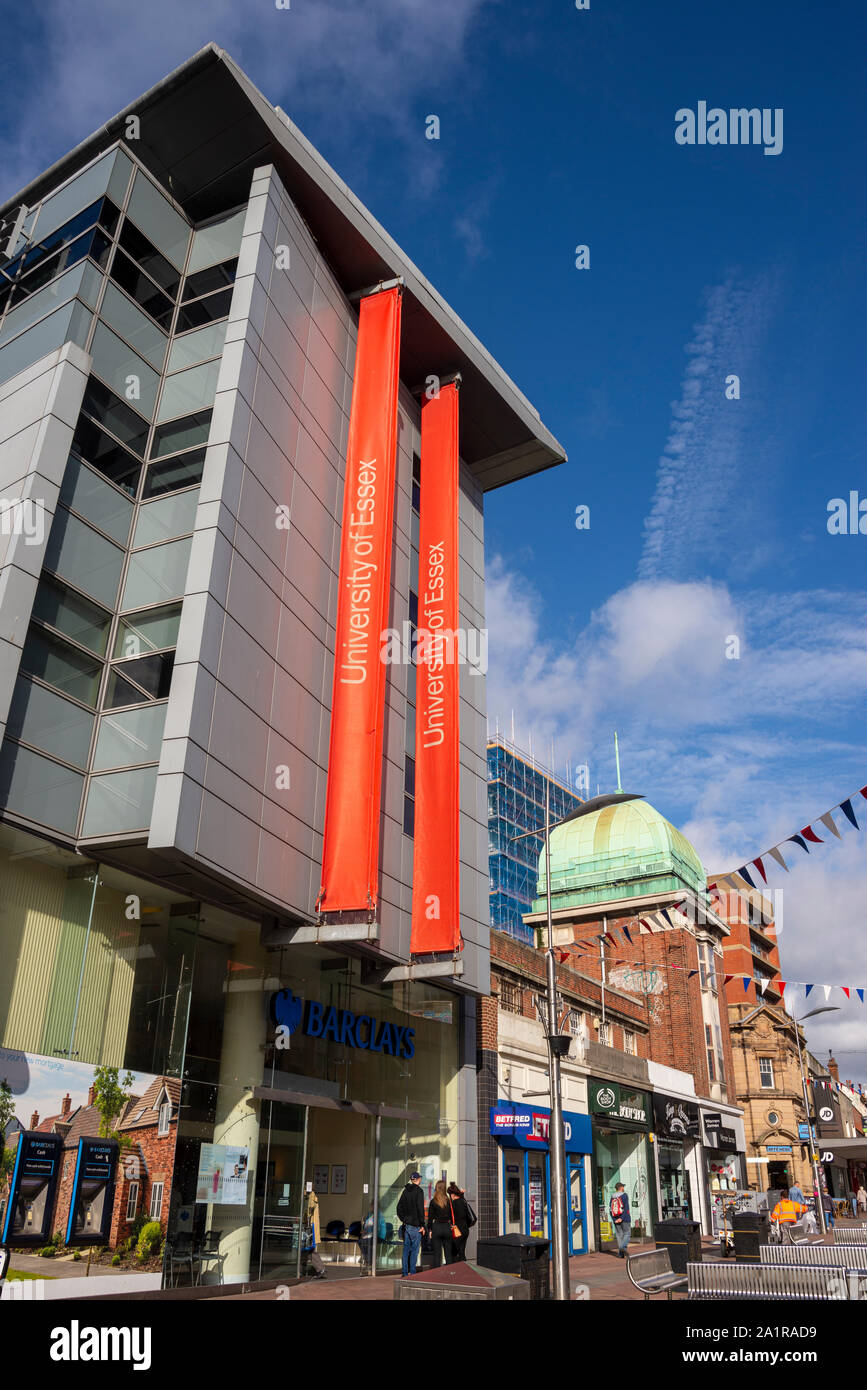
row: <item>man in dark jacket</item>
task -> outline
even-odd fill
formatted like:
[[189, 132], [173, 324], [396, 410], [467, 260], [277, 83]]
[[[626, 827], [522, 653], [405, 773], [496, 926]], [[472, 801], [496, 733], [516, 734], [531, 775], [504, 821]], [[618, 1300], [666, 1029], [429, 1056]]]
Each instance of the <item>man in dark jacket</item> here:
[[404, 1227], [404, 1238], [402, 1268], [402, 1277], [407, 1277], [415, 1273], [416, 1263], [420, 1248], [425, 1219], [425, 1208], [420, 1173], [413, 1172], [397, 1204], [397, 1215]]

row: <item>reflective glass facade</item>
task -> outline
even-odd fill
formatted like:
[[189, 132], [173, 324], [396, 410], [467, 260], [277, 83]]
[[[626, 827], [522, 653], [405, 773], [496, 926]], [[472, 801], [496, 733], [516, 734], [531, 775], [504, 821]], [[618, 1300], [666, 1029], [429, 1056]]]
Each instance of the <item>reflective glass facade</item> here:
[[198, 233], [123, 148], [106, 154], [45, 200], [27, 222], [29, 241], [0, 267], [0, 383], [71, 338], [91, 355], [92, 365], [48, 540], [0, 761], [0, 800], [14, 816], [72, 839], [101, 839], [148, 830], [203, 464], [245, 209], [215, 220]]
[[552, 825], [580, 804], [582, 797], [502, 741], [492, 741], [487, 746], [490, 897], [490, 920], [492, 926], [529, 942], [533, 941], [533, 931], [522, 921], [522, 915], [530, 911], [537, 887], [539, 858], [544, 842], [544, 836], [523, 833], [538, 826], [543, 832], [545, 819], [545, 787], [550, 786], [550, 812]]

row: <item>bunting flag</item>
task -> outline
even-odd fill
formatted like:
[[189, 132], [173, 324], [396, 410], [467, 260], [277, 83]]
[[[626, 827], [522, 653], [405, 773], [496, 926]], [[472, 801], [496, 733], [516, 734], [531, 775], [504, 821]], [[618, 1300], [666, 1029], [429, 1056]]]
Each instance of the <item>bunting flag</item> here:
[[[756, 872], [765, 886], [768, 882], [765, 860], [772, 859], [785, 873], [790, 871], [782, 852], [782, 847], [790, 842], [796, 844], [809, 856], [811, 844], [823, 845], [828, 842], [817, 834], [811, 822], [798, 831], [749, 860], [737, 870], [721, 876], [715, 883], [708, 886], [708, 892], [718, 891], [720, 885], [755, 890], [757, 886], [752, 871]], [[815, 817], [815, 822], [821, 824], [834, 838], [842, 838], [833, 816], [834, 811], [841, 810], [856, 831], [861, 828], [852, 806], [853, 797], [858, 794], [867, 801], [867, 787], [862, 787], [858, 793], [854, 793], [819, 816]]]
[[748, 990], [751, 982], [751, 976], [744, 976], [743, 979], [744, 990], [745, 994]]
[[807, 984], [806, 989], [805, 998], [807, 998], [814, 987], [813, 983]]
[[413, 954], [459, 950], [461, 943], [459, 893], [459, 672], [455, 647], [459, 618], [458, 585], [459, 439], [458, 380], [441, 385], [438, 395], [422, 401], [420, 445], [420, 503], [417, 676], [416, 680], [415, 803], [411, 937], [410, 948]]
[[621, 929], [626, 939], [631, 946], [632, 942], [631, 936], [627, 927], [623, 926]]
[[824, 993], [825, 1001], [827, 1002], [830, 996], [831, 990], [831, 985], [824, 985], [822, 986]]
[[321, 886], [316, 905], [326, 914], [341, 912], [371, 918], [378, 908], [384, 717], [387, 669], [381, 658], [381, 634], [388, 625], [394, 508], [401, 309], [401, 289], [397, 287], [369, 295], [361, 301], [351, 403], [344, 488], [328, 768], [325, 801]]
[[851, 998], [850, 997], [850, 988], [846, 986], [840, 986], [847, 999]]

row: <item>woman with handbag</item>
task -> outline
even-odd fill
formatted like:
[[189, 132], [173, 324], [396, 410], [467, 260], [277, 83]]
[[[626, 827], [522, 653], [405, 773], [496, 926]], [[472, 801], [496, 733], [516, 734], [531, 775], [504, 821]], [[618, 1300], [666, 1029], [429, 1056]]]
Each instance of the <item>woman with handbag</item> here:
[[452, 1219], [450, 1207], [451, 1200], [448, 1194], [445, 1180], [441, 1180], [436, 1183], [434, 1193], [428, 1206], [427, 1223], [427, 1231], [432, 1243], [433, 1255], [432, 1263], [434, 1268], [439, 1268], [442, 1263], [452, 1263], [453, 1256], [454, 1232], [459, 1230]]
[[450, 1211], [453, 1228], [459, 1232], [453, 1239], [453, 1247], [452, 1262], [459, 1262], [466, 1259], [466, 1244], [470, 1228], [475, 1224], [476, 1216], [465, 1197], [465, 1191], [452, 1181], [448, 1188], [448, 1194], [450, 1201]]

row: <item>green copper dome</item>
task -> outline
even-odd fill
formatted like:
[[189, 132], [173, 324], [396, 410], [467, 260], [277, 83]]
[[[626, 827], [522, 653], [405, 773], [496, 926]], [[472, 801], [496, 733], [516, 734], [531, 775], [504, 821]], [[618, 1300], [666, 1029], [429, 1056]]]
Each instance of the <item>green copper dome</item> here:
[[[705, 897], [706, 878], [700, 859], [685, 836], [644, 799], [606, 806], [557, 826], [551, 833], [552, 905], [557, 909], [668, 892], [679, 892], [688, 888]], [[533, 905], [533, 912], [545, 911], [546, 864], [544, 847], [539, 860], [538, 896]]]

